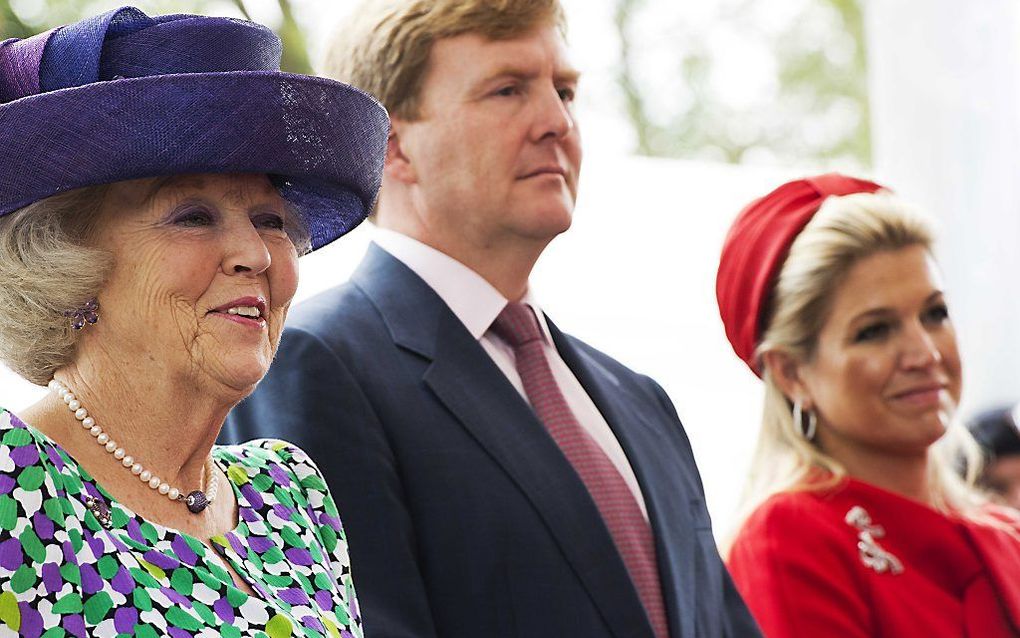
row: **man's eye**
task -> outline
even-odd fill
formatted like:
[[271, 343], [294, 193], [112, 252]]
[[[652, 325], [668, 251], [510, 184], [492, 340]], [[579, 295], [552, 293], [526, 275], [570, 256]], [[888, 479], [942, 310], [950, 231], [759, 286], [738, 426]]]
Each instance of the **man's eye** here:
[[508, 85], [497, 90], [494, 94], [499, 96], [508, 97], [516, 95], [520, 93], [520, 91], [517, 85]]
[[573, 102], [576, 97], [576, 90], [571, 87], [566, 87], [558, 89], [558, 93], [562, 101], [567, 102]]

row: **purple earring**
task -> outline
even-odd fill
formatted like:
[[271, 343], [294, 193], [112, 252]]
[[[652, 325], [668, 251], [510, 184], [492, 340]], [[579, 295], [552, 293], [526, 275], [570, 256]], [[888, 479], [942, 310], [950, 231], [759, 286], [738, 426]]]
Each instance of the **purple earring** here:
[[97, 298], [92, 298], [82, 306], [74, 310], [64, 311], [63, 315], [71, 319], [71, 327], [75, 330], [80, 330], [87, 324], [97, 324], [99, 317], [98, 313], [99, 305]]

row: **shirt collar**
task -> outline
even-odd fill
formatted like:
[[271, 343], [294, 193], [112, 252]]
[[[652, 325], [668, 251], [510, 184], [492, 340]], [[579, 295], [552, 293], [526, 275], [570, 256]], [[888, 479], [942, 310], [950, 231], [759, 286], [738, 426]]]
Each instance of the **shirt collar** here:
[[[465, 326], [474, 339], [481, 339], [509, 301], [478, 273], [446, 254], [413, 238], [396, 231], [375, 227], [373, 241], [384, 250], [407, 266], [429, 285]], [[543, 337], [547, 342], [551, 343], [546, 320], [530, 287], [521, 301], [531, 306], [538, 318]]]
[[546, 318], [529, 283], [529, 288], [520, 302], [530, 306], [536, 315], [543, 339], [547, 344], [552, 345], [551, 333], [550, 333]]
[[[391, 230], [376, 227], [373, 239], [375, 243], [411, 269], [430, 286], [465, 326], [474, 339], [481, 339], [509, 301], [479, 274], [450, 256], [409, 236]], [[551, 343], [548, 325], [534, 293], [530, 287], [521, 301], [532, 307], [537, 317], [543, 337], [547, 343]]]

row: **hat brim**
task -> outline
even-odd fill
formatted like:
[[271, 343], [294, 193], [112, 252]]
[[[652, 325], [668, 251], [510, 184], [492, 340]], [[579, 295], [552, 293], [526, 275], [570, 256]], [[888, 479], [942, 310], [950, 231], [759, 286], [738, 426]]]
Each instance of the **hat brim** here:
[[322, 78], [270, 71], [240, 71], [152, 76], [100, 82], [26, 97], [0, 106], [0, 216], [38, 200], [71, 189], [138, 178], [195, 173], [262, 173], [270, 175], [285, 198], [300, 212], [309, 232], [313, 251], [353, 229], [371, 212], [381, 179], [389, 122], [385, 109], [372, 96], [350, 86]]

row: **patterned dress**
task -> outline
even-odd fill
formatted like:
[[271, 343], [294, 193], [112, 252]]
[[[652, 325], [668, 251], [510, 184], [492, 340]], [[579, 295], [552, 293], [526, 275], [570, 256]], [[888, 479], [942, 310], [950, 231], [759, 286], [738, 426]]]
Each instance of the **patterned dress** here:
[[144, 519], [111, 498], [57, 443], [0, 408], [0, 636], [47, 637], [183, 636], [268, 637], [362, 637], [361, 623], [352, 582], [346, 542], [335, 507], [319, 471], [302, 451], [284, 442], [267, 440], [214, 448], [213, 458], [227, 474], [239, 504], [239, 523], [233, 531], [210, 539], [217, 552], [259, 595], [251, 596], [234, 587], [231, 577], [204, 542]]

